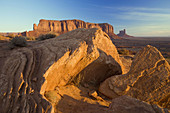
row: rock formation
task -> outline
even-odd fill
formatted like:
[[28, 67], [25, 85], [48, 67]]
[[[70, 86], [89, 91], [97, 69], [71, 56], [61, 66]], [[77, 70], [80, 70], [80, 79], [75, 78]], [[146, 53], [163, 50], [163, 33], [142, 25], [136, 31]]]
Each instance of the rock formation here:
[[[68, 84], [72, 81], [78, 76], [81, 77], [77, 80], [79, 80], [81, 84], [87, 84], [98, 85], [107, 78], [113, 75], [118, 74], [124, 74], [124, 67], [121, 62], [116, 48], [113, 44], [108, 35], [101, 30], [96, 28], [90, 29], [77, 29], [67, 33], [63, 34], [56, 38], [50, 39], [43, 41], [39, 41], [32, 43], [28, 47], [18, 48], [12, 50], [6, 51], [9, 53], [1, 54], [0, 59], [0, 112], [3, 113], [11, 112], [16, 113], [40, 113], [42, 112], [47, 113], [51, 112], [51, 104], [44, 95], [48, 92], [54, 90], [58, 87], [64, 86]], [[49, 30], [42, 26], [50, 23], [47, 21], [42, 20], [42, 23], [35, 30], [41, 29], [42, 31]], [[83, 23], [77, 25], [84, 25]], [[69, 30], [73, 30], [70, 27]]]
[[107, 113], [169, 113], [168, 109], [164, 109], [156, 105], [155, 104], [151, 105], [145, 102], [143, 102], [134, 98], [132, 98], [128, 96], [121, 96], [117, 98], [112, 100], [112, 102], [109, 107], [109, 112]]
[[111, 98], [115, 98], [120, 96], [123, 95], [128, 95], [137, 99], [152, 103], [158, 104], [166, 108], [170, 108], [169, 104], [170, 102], [169, 96], [170, 94], [170, 67], [168, 63], [158, 50], [154, 47], [148, 45], [139, 52], [135, 57], [132, 63], [130, 70], [127, 74], [121, 75], [113, 76], [104, 81], [100, 86], [99, 91], [105, 95]]
[[94, 23], [91, 23], [85, 22], [81, 20], [63, 20], [59, 21], [55, 20], [47, 20], [41, 19], [39, 22], [38, 27], [35, 23], [33, 26], [33, 31], [25, 32], [24, 32], [21, 34], [29, 37], [37, 37], [41, 34], [45, 34], [50, 32], [59, 34], [59, 35], [76, 29], [81, 28], [99, 28], [103, 30], [105, 32], [112, 38], [121, 38], [119, 37], [118, 36], [114, 34], [113, 26], [109, 24], [105, 23], [98, 24]]
[[134, 37], [127, 34], [125, 29], [118, 32], [120, 33], [116, 35], [123, 38], [125, 38]]

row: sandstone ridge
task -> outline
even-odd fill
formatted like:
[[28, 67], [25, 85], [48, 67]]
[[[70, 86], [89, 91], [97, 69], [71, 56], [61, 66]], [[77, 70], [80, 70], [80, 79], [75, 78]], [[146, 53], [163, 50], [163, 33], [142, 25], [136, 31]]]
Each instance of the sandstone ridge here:
[[112, 38], [121, 38], [119, 37], [118, 36], [114, 34], [114, 31], [113, 26], [107, 23], [102, 23], [96, 24], [98, 23], [93, 23], [85, 22], [81, 20], [75, 20], [77, 19], [71, 20], [60, 20], [62, 21], [54, 20], [46, 20], [42, 19], [40, 20], [38, 25], [34, 24], [33, 27], [33, 31], [25, 32], [24, 32], [21, 34], [29, 37], [37, 37], [41, 34], [45, 34], [50, 32], [57, 33], [59, 35], [76, 29], [81, 28], [99, 28], [103, 30], [105, 32]]
[[13, 112], [14, 113], [28, 113], [26, 112], [35, 113], [48, 113], [52, 112], [52, 103], [48, 101], [44, 95], [48, 92], [54, 90], [58, 87], [61, 87], [67, 85], [72, 81], [79, 75], [81, 77], [79, 80], [82, 85], [88, 84], [96, 86], [98, 85], [107, 78], [113, 75], [120, 74], [124, 74], [124, 68], [118, 54], [116, 47], [115, 47], [107, 34], [101, 30], [96, 28], [90, 29], [77, 29], [67, 33], [60, 35], [59, 37], [43, 41], [38, 41], [33, 43], [27, 47], [13, 49], [4, 54], [1, 54], [0, 59], [0, 95], [0, 102], [1, 104], [0, 109], [1, 113]]

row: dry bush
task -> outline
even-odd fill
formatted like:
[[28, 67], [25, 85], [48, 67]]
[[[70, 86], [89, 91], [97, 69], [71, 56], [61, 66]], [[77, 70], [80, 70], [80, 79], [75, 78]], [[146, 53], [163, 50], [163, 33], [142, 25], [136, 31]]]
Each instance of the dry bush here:
[[36, 39], [40, 41], [43, 40], [54, 38], [56, 37], [56, 34], [52, 34], [50, 33], [48, 34], [44, 34], [39, 36], [39, 37]]
[[16, 47], [23, 47], [27, 46], [27, 39], [26, 41], [25, 37], [17, 36], [15, 37], [14, 38], [10, 40], [9, 47], [12, 49]]

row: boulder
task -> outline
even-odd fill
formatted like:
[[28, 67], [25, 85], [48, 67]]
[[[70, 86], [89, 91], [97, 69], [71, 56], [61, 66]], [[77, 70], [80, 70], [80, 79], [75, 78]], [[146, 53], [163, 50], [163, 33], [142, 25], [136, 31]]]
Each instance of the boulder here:
[[97, 85], [104, 80], [112, 75], [124, 73], [124, 68], [119, 57], [116, 47], [113, 44], [108, 35], [101, 30], [96, 28], [90, 29], [77, 29], [59, 36], [59, 37], [43, 41], [29, 42], [28, 47], [16, 48], [12, 50], [8, 50], [7, 53], [0, 55], [0, 104], [1, 102], [0, 111], [2, 113], [11, 112], [16, 113], [35, 112], [37, 113], [44, 112], [48, 113], [51, 112], [51, 103], [45, 98], [44, 93], [49, 91], [53, 91], [57, 87], [64, 86], [68, 84], [72, 81], [78, 76], [80, 82], [82, 83], [91, 84], [92, 80], [93, 85]]
[[169, 104], [167, 103], [170, 103], [169, 94], [170, 96], [170, 67], [166, 60], [156, 48], [148, 45], [139, 52], [135, 57], [132, 63], [130, 70], [127, 74], [113, 76], [109, 78], [102, 83], [99, 88], [99, 91], [105, 95], [111, 98], [115, 98], [120, 96], [123, 95], [128, 95], [141, 100], [161, 105], [161, 106], [166, 108], [170, 108]]

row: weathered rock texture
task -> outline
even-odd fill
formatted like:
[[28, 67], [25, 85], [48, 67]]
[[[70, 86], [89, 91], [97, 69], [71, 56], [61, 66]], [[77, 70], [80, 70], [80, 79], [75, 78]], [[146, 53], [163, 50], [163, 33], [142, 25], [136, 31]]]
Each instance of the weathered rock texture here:
[[89, 97], [88, 95], [87, 89], [83, 87], [80, 87], [78, 88], [72, 85], [66, 85], [68, 86], [60, 87], [56, 87], [58, 88], [54, 91], [50, 91], [45, 94], [49, 101], [54, 104], [53, 111], [56, 113], [73, 113], [71, 112], [78, 113], [169, 113], [167, 109], [164, 109], [154, 104], [149, 104], [147, 103], [128, 96], [121, 96], [112, 100], [112, 101], [107, 102], [99, 97], [96, 92], [92, 90], [92, 91], [89, 92]]
[[[91, 84], [87, 81], [92, 81], [93, 85], [98, 85], [99, 83], [112, 75], [124, 73], [124, 69], [118, 55], [117, 50], [110, 39], [107, 34], [96, 28], [91, 29], [77, 29], [59, 36], [59, 37], [43, 41], [35, 42], [27, 47], [15, 49], [8, 52], [8, 54], [1, 54], [0, 57], [0, 112], [3, 113], [11, 112], [16, 113], [39, 113], [44, 112], [48, 113], [51, 112], [51, 105], [44, 96], [45, 92], [51, 91], [58, 87], [66, 85], [76, 77], [79, 73], [84, 72], [80, 79], [81, 83]], [[91, 68], [86, 70], [89, 65]], [[87, 75], [92, 72], [94, 74]], [[95, 70], [96, 72], [92, 71]]]
[[170, 108], [169, 104], [170, 102], [169, 95], [170, 97], [170, 66], [158, 50], [154, 47], [148, 45], [139, 52], [135, 57], [132, 63], [130, 70], [127, 74], [114, 76], [109, 78], [100, 85], [99, 91], [105, 95], [111, 98], [113, 98], [117, 97], [121, 95], [129, 95], [133, 97], [144, 101], [158, 104], [166, 108]]
[[25, 32], [21, 34], [28, 36], [29, 37], [37, 37], [41, 34], [45, 34], [51, 32], [59, 34], [61, 34], [80, 28], [99, 28], [103, 30], [105, 32], [112, 38], [121, 38], [119, 37], [118, 36], [114, 34], [113, 26], [109, 24], [105, 23], [98, 24], [94, 23], [91, 23], [85, 22], [81, 20], [63, 20], [59, 21], [55, 20], [47, 20], [41, 19], [39, 22], [38, 27], [35, 23], [33, 26], [33, 31]]
[[109, 107], [109, 112], [107, 113], [169, 113], [168, 109], [164, 109], [154, 104], [152, 105], [142, 101], [138, 100], [134, 98], [132, 98], [128, 96], [121, 96], [117, 98], [112, 100], [112, 102]]

